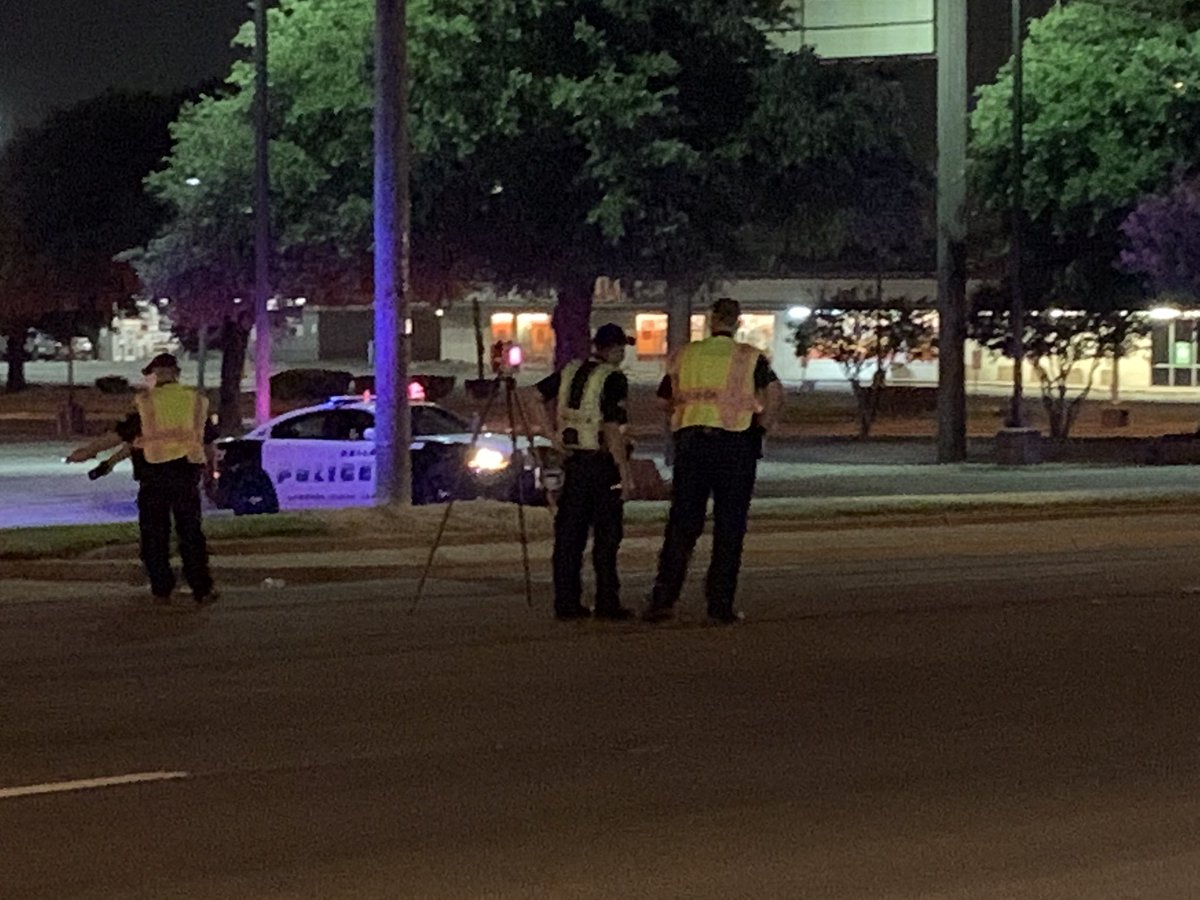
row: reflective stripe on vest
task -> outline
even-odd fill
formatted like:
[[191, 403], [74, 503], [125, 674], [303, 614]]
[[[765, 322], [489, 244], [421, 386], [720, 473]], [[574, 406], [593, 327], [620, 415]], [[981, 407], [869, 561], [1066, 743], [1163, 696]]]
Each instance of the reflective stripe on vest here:
[[718, 428], [734, 432], [745, 431], [750, 428], [755, 414], [762, 411], [754, 386], [753, 373], [761, 352], [752, 345], [736, 342], [728, 336], [716, 336], [685, 346], [671, 358], [668, 369], [671, 378], [673, 407], [672, 430], [695, 426]]
[[192, 389], [175, 383], [157, 387], [137, 397], [135, 402], [141, 421], [141, 435], [134, 444], [144, 452], [146, 462], [153, 464], [165, 463], [185, 457], [192, 463], [203, 464], [205, 460], [203, 444], [204, 426], [207, 415], [208, 401], [204, 395]]
[[616, 367], [605, 364], [597, 364], [589, 374], [577, 407], [571, 407], [570, 400], [575, 380], [583, 364], [577, 360], [567, 364], [562, 371], [557, 407], [558, 424], [560, 441], [566, 449], [587, 450], [599, 450], [603, 446], [602, 439], [603, 415], [601, 405], [601, 398], [604, 385], [608, 377], [618, 371]]

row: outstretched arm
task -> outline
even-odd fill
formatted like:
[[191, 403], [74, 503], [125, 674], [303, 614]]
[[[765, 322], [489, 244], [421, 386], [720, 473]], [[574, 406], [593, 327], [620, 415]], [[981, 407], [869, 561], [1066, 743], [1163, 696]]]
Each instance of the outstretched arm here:
[[72, 451], [66, 458], [67, 463], [81, 463], [95, 458], [98, 454], [119, 446], [125, 442], [114, 430], [103, 434], [86, 444]]

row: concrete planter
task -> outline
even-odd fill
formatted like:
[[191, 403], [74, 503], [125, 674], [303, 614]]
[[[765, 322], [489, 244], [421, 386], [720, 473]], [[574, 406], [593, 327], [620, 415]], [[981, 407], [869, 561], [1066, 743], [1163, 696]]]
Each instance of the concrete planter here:
[[995, 441], [997, 464], [1003, 466], [1021, 466], [1041, 463], [1041, 433], [1035, 428], [1005, 428], [997, 433]]

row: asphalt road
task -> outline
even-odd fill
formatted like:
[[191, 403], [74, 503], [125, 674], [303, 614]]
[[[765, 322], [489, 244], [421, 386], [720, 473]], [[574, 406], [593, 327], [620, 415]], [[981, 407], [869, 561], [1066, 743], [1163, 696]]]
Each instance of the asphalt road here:
[[[1200, 466], [1151, 467], [1049, 464], [1018, 469], [1003, 469], [991, 464], [932, 465], [933, 448], [926, 442], [881, 442], [858, 445], [853, 443], [772, 440], [766, 458], [760, 465], [757, 497], [879, 497], [1004, 494], [1050, 494], [1079, 499], [1200, 494]], [[62, 460], [70, 448], [67, 444], [46, 442], [0, 445], [0, 528], [136, 520], [135, 489], [127, 462], [107, 477], [93, 482], [86, 479], [87, 465], [65, 465]], [[641, 452], [662, 462], [659, 446], [647, 442]]]
[[[536, 611], [526, 610], [513, 566], [443, 570], [428, 602], [412, 616], [403, 611], [412, 581], [236, 592], [210, 610], [152, 609], [116, 591], [60, 600], [52, 593], [0, 607], [0, 898], [731, 897], [1191, 897], [1200, 876], [1200, 734], [1197, 730], [1200, 563], [1193, 549], [1194, 518], [853, 531], [789, 558], [750, 546], [742, 596], [752, 618], [733, 630], [702, 627], [691, 595], [682, 622], [664, 628], [549, 621], [547, 585], [539, 578]], [[67, 781], [147, 774], [162, 780], [43, 794]], [[649, 559], [626, 559], [627, 596], [645, 590]]]

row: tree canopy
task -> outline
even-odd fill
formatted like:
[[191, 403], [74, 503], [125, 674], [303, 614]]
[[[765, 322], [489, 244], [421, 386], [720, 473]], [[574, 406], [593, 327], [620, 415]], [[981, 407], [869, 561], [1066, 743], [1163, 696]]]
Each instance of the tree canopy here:
[[[1053, 8], [1046, 16], [1031, 23], [1025, 44], [1024, 183], [1026, 210], [1033, 222], [1044, 222], [1056, 235], [1089, 234], [1115, 226], [1111, 216], [1168, 183], [1176, 166], [1193, 162], [1200, 137], [1200, 32], [1188, 31], [1187, 20], [1177, 14], [1191, 3], [1139, 3], [1080, 0]], [[973, 185], [983, 206], [992, 210], [1008, 209], [1012, 188], [1011, 128], [1012, 64], [1003, 68], [995, 82], [980, 89], [972, 124], [971, 170]]]
[[[484, 279], [516, 286], [553, 287], [586, 306], [597, 274], [670, 282], [684, 273], [702, 278], [750, 259], [745, 234], [751, 225], [800, 224], [813, 234], [845, 206], [848, 184], [863, 158], [904, 156], [895, 94], [852, 68], [820, 66], [811, 55], [786, 56], [772, 49], [758, 24], [785, 15], [779, 0], [409, 0], [414, 280], [417, 296], [445, 296], [461, 281]], [[282, 0], [270, 19], [273, 232], [278, 240], [277, 286], [301, 284], [309, 297], [361, 295], [368, 280], [371, 233], [372, 3], [368, 0]], [[249, 272], [252, 69], [240, 61], [223, 89], [186, 108], [173, 127], [174, 146], [166, 167], [149, 178], [150, 193], [170, 208], [173, 220], [139, 258], [139, 269], [148, 282], [169, 286], [185, 271], [220, 273], [218, 280], [244, 285]], [[247, 45], [254, 39], [248, 25], [237, 39]]]

